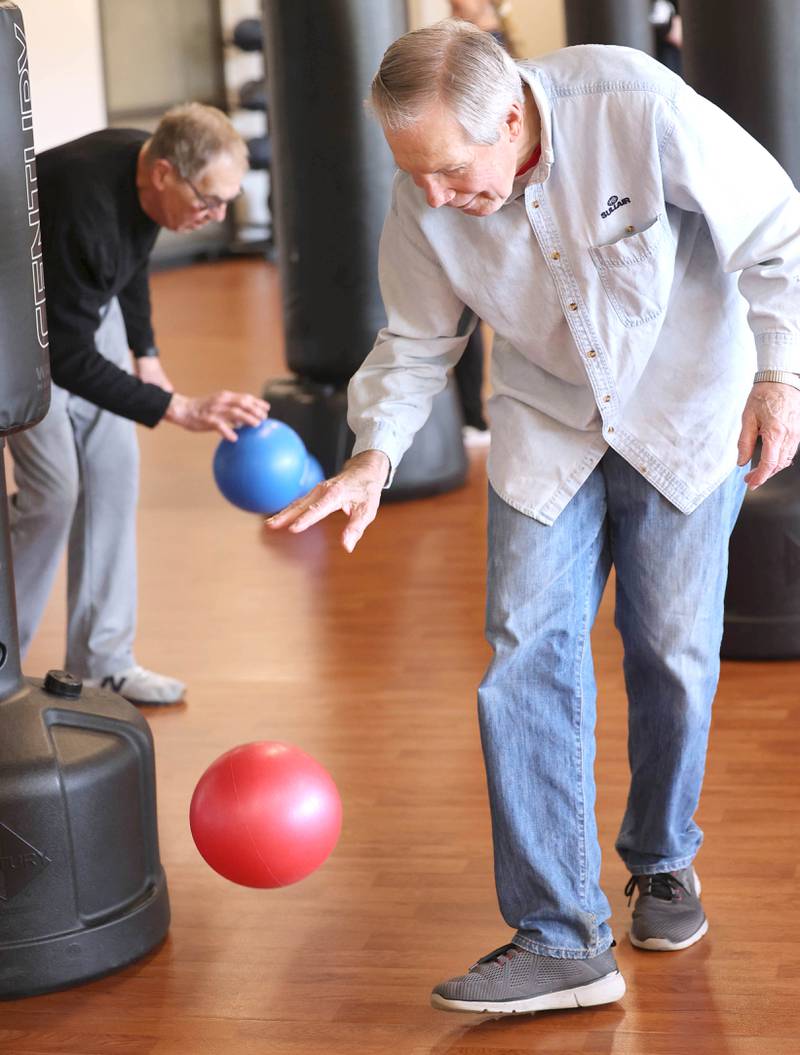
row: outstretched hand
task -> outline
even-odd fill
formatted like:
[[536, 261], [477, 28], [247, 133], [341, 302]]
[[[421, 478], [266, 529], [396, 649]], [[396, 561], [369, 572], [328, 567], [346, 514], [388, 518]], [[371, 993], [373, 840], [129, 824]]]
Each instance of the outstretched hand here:
[[743, 466], [753, 457], [757, 438], [761, 436], [762, 446], [759, 464], [744, 477], [750, 489], [756, 489], [778, 472], [792, 464], [800, 442], [800, 391], [789, 385], [776, 382], [761, 382], [753, 386], [742, 415], [742, 427], [738, 446], [739, 452], [738, 465]]
[[257, 426], [265, 419], [269, 410], [269, 404], [253, 395], [222, 390], [206, 397], [187, 397], [177, 393], [173, 394], [164, 419], [191, 431], [217, 431], [227, 440], [235, 442], [237, 438], [234, 428], [243, 425]]
[[346, 463], [341, 473], [319, 484], [308, 494], [297, 499], [283, 510], [266, 520], [266, 524], [272, 529], [288, 528], [293, 533], [301, 532], [336, 511], [342, 510], [349, 519], [342, 536], [342, 543], [347, 552], [352, 552], [366, 529], [376, 516], [382, 491], [390, 469], [389, 459], [382, 451], [368, 450], [356, 456]]

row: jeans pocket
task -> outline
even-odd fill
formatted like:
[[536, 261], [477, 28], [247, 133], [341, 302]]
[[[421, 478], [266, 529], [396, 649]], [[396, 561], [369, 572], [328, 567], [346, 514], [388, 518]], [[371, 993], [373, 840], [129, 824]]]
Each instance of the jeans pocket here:
[[674, 258], [666, 220], [662, 213], [640, 229], [627, 229], [623, 236], [611, 243], [590, 247], [589, 252], [607, 296], [616, 314], [626, 327], [635, 327], [649, 322], [664, 313], [668, 300], [673, 278]]

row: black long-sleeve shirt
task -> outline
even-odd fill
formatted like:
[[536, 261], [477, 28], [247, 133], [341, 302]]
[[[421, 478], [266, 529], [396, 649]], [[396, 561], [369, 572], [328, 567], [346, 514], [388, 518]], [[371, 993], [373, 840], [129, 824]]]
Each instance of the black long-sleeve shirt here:
[[148, 133], [131, 129], [105, 129], [46, 151], [36, 157], [52, 379], [56, 384], [109, 411], [151, 427], [160, 422], [172, 397], [158, 386], [144, 383], [109, 361], [96, 350], [94, 337], [101, 320], [101, 309], [116, 295], [123, 313], [129, 346], [135, 355], [144, 355], [154, 346], [147, 267], [159, 227], [141, 208], [136, 187], [137, 158]]

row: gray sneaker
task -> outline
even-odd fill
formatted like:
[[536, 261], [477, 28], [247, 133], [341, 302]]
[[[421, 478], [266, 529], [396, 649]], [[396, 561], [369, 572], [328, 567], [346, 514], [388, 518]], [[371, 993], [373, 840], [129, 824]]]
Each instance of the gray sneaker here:
[[431, 1003], [434, 1008], [450, 1011], [486, 1012], [497, 1014], [529, 1013], [544, 1010], [594, 1006], [620, 1000], [627, 989], [611, 949], [589, 959], [567, 959], [546, 957], [532, 953], [509, 943], [477, 961], [466, 974], [441, 983], [432, 992]]
[[683, 949], [699, 941], [708, 930], [708, 922], [699, 898], [701, 887], [699, 879], [692, 866], [672, 873], [663, 873], [652, 875], [632, 876], [625, 888], [629, 903], [638, 887], [638, 895], [633, 911], [633, 919], [629, 935], [631, 943], [638, 948], [657, 951], [671, 951]]

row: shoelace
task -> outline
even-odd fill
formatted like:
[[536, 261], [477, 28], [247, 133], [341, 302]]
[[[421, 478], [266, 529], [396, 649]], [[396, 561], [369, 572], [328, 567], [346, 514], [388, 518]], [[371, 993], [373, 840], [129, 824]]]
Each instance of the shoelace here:
[[501, 966], [515, 957], [523, 951], [512, 944], [508, 944], [497, 949], [478, 960], [469, 970], [478, 969], [483, 966], [488, 966], [494, 964]]
[[675, 897], [680, 898], [679, 889], [687, 893], [689, 892], [683, 883], [670, 873], [660, 873], [655, 875], [645, 876], [632, 876], [626, 885], [624, 893], [628, 898], [629, 907], [639, 880], [644, 879], [648, 880], [646, 888], [642, 891], [642, 895], [649, 895], [665, 901], [672, 901]]

